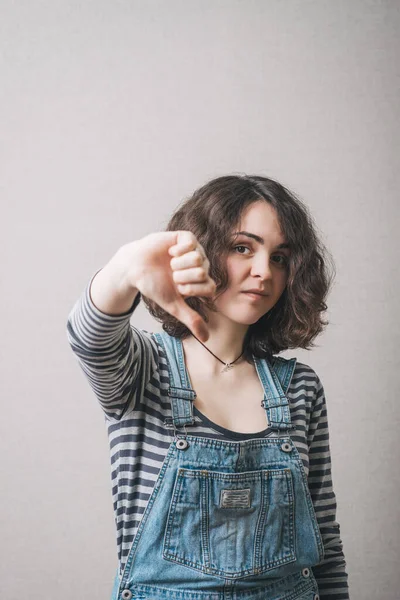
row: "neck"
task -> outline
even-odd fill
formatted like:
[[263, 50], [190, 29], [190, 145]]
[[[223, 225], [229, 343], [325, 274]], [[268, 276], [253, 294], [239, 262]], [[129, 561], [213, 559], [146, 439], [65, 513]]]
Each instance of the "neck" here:
[[210, 334], [207, 342], [200, 343], [192, 334], [183, 341], [184, 348], [197, 356], [205, 369], [211, 374], [215, 374], [220, 372], [223, 366], [209, 351], [210, 351], [225, 363], [232, 363], [236, 360], [233, 366], [234, 367], [245, 362], [244, 356], [238, 357], [242, 354], [244, 339], [248, 329], [249, 325], [234, 323], [227, 319], [215, 318], [215, 313], [209, 313], [210, 320], [207, 324]]

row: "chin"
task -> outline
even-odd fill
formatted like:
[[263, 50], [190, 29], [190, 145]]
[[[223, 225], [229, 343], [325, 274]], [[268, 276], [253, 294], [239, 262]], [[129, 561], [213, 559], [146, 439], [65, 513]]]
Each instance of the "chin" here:
[[242, 325], [246, 325], [250, 326], [258, 322], [266, 313], [258, 314], [253, 313], [252, 315], [246, 314], [239, 315], [237, 310], [234, 314], [225, 313], [225, 316], [234, 322]]
[[261, 310], [255, 306], [251, 307], [245, 307], [241, 304], [239, 305], [233, 302], [225, 302], [225, 306], [221, 305], [218, 306], [218, 301], [216, 304], [217, 312], [219, 313], [229, 320], [242, 325], [252, 325], [256, 323], [272, 309], [275, 303], [266, 309]]

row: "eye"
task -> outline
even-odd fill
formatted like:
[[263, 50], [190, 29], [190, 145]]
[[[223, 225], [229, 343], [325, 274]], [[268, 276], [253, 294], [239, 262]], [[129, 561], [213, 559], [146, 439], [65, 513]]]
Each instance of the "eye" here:
[[275, 255], [275, 257], [283, 259], [281, 262], [277, 263], [278, 265], [283, 267], [287, 265], [289, 261], [288, 257], [286, 255], [282, 254], [280, 255]]
[[[250, 250], [251, 249], [244, 245], [237, 245], [236, 247], [235, 245], [233, 249], [236, 250], [239, 248], [242, 248]], [[243, 254], [243, 252], [238, 252], [239, 254]]]
[[[289, 261], [289, 258], [284, 254], [277, 254], [279, 255], [274, 255], [273, 259], [277, 258], [282, 260], [278, 261], [273, 260], [279, 267], [284, 268], [288, 265]], [[233, 247], [233, 250], [237, 253], [243, 255], [245, 255], [245, 253], [237, 249], [246, 249], [250, 251], [251, 253], [251, 248], [245, 245], [241, 244], [242, 245], [237, 245]]]

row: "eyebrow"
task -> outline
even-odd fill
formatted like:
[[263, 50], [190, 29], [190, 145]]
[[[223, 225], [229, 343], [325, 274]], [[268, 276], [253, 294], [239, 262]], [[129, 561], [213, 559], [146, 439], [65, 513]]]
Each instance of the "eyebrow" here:
[[[263, 238], [255, 234], [248, 232], [244, 231], [234, 232], [234, 236], [243, 235], [253, 239], [259, 243], [261, 244], [265, 244], [265, 242]], [[287, 243], [282, 243], [275, 247], [277, 248], [274, 249], [283, 249], [285, 248], [290, 249], [290, 245]]]

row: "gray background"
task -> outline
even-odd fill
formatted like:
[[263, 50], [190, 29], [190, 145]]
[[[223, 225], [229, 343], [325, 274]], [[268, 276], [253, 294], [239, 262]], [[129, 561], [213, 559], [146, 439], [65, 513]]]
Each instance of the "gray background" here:
[[[164, 228], [174, 207], [207, 180], [226, 173], [260, 173], [280, 180], [306, 201], [337, 264], [337, 281], [328, 302], [330, 324], [313, 351], [285, 352], [312, 366], [322, 379], [327, 397], [334, 481], [352, 600], [397, 600], [399, 548], [398, 272], [399, 109], [400, 3], [395, 1], [262, 0], [233, 1], [35, 1], [1, 2], [1, 157], [2, 232], [1, 454], [2, 458], [0, 596], [8, 600], [109, 598], [117, 562], [109, 467], [109, 452], [103, 414], [66, 341], [66, 317], [92, 275], [105, 264], [122, 244]], [[159, 328], [141, 304], [132, 319], [138, 327], [155, 331]]]

